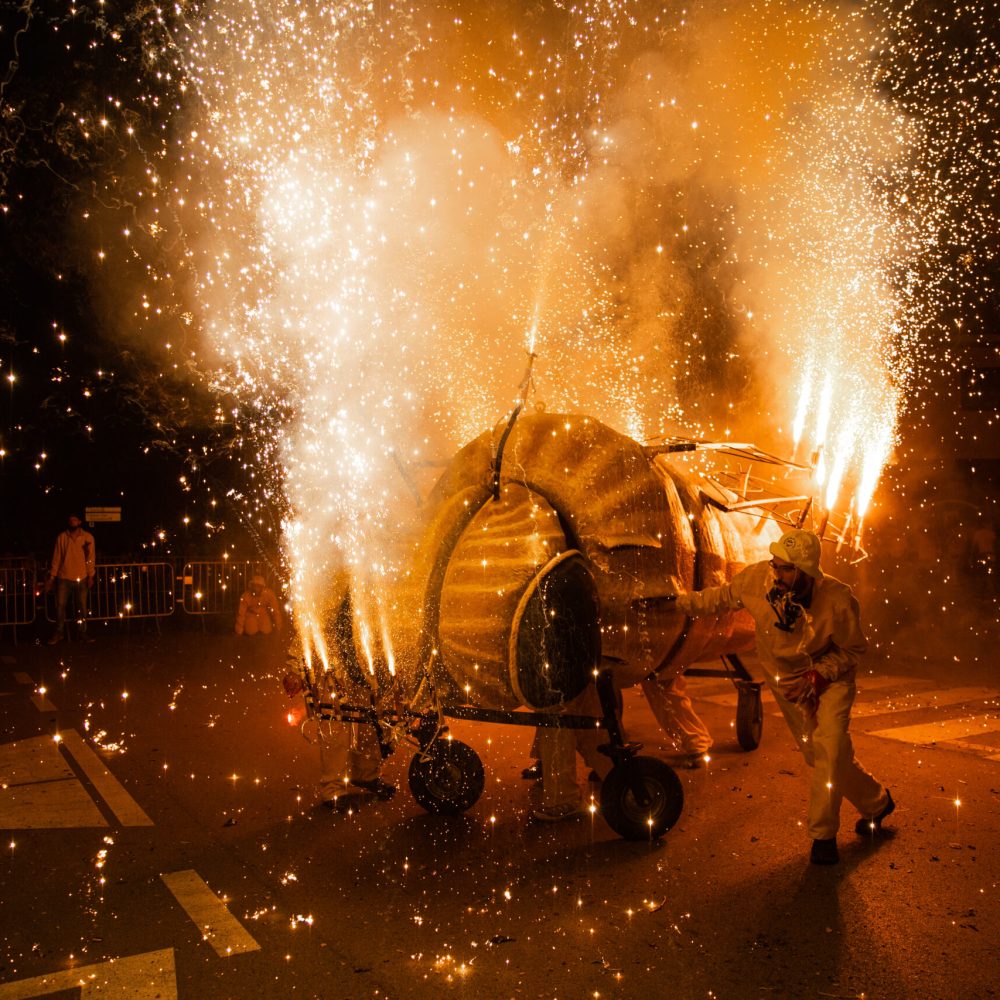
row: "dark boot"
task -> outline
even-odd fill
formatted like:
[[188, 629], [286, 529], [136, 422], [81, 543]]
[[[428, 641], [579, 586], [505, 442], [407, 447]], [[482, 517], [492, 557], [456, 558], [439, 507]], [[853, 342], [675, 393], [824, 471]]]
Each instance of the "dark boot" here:
[[882, 832], [882, 822], [895, 810], [895, 804], [890, 792], [886, 788], [886, 792], [888, 800], [886, 805], [881, 812], [870, 818], [862, 817], [855, 823], [855, 831], [860, 836], [874, 836]]
[[813, 864], [826, 865], [833, 865], [839, 863], [839, 853], [837, 847], [835, 838], [830, 838], [826, 839], [817, 839], [813, 840], [811, 851], [810, 860]]
[[351, 785], [355, 787], [360, 788], [375, 795], [379, 800], [386, 801], [392, 798], [397, 790], [397, 786], [384, 782], [380, 777], [370, 781], [351, 779]]

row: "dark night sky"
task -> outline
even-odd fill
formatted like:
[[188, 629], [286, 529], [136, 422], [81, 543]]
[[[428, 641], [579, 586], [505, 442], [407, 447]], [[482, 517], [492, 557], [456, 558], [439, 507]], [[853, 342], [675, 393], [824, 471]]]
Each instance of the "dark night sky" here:
[[[215, 554], [226, 542], [252, 549], [254, 544], [239, 530], [240, 516], [225, 501], [226, 488], [239, 482], [235, 464], [226, 460], [233, 429], [211, 426], [212, 400], [191, 374], [170, 369], [135, 336], [124, 349], [118, 332], [129, 323], [117, 310], [146, 272], [139, 251], [129, 266], [107, 274], [94, 252], [99, 243], [133, 224], [143, 165], [164, 139], [168, 87], [154, 96], [136, 71], [148, 29], [134, 18], [141, 4], [78, 4], [72, 17], [63, 3], [31, 4], [31, 18], [9, 4], [0, 11], [0, 67], [6, 67], [0, 132], [6, 152], [0, 156], [0, 296], [0, 377], [3, 381], [0, 438], [1, 553], [47, 553], [70, 508], [122, 505], [123, 523], [99, 525], [100, 545], [105, 553], [137, 551], [165, 530], [167, 551], [178, 557], [198, 548]], [[128, 107], [136, 138], [103, 135], [96, 141], [102, 109], [111, 98]], [[218, 500], [211, 521], [225, 524], [228, 535], [204, 529], [208, 497]], [[220, 454], [219, 469], [209, 468]]]

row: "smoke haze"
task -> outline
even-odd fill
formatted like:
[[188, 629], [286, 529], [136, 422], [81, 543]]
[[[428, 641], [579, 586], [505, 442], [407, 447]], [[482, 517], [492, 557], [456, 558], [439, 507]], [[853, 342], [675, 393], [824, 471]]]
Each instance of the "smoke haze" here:
[[862, 514], [890, 448], [911, 369], [904, 348], [919, 305], [898, 275], [925, 253], [934, 228], [933, 189], [915, 168], [922, 126], [894, 109], [877, 84], [885, 30], [852, 6], [761, 2], [696, 6], [686, 13], [630, 3], [517, 8], [320, 6], [223, 2], [207, 5], [179, 42], [193, 95], [170, 183], [182, 205], [198, 314], [215, 383], [257, 415], [252, 431], [284, 509], [295, 601], [307, 609], [339, 569], [377, 576], [400, 569], [388, 540], [404, 528], [407, 492], [396, 465], [443, 457], [502, 418], [512, 405], [530, 352], [536, 353], [533, 405], [590, 414], [639, 439], [667, 432], [752, 439], [782, 452], [819, 447], [829, 505], [849, 480]]

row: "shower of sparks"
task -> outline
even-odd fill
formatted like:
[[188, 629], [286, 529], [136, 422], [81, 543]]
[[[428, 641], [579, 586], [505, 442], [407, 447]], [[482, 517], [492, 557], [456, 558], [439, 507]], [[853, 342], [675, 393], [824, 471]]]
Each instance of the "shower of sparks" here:
[[[368, 5], [304, 8], [292, 5], [217, 4], [179, 33], [178, 57], [198, 99], [178, 159], [199, 193], [178, 185], [173, 194], [189, 235], [198, 299], [220, 389], [259, 406], [260, 463], [277, 473], [285, 511], [284, 537], [297, 616], [325, 665], [324, 598], [338, 572], [351, 573], [364, 660], [374, 674], [376, 637], [393, 673], [392, 646], [380, 593], [402, 568], [390, 542], [403, 534], [414, 502], [395, 468], [394, 455], [410, 465], [447, 453], [504, 414], [525, 349], [540, 341], [575, 341], [599, 358], [607, 290], [600, 287], [599, 268], [574, 234], [566, 206], [574, 185], [563, 181], [567, 153], [542, 134], [568, 113], [547, 114], [540, 86], [550, 71], [523, 70], [526, 44], [512, 31], [493, 65], [476, 65], [471, 80], [435, 75], [459, 53], [437, 37], [465, 36], [462, 20], [436, 24], [401, 6], [376, 15]], [[503, 129], [485, 111], [498, 112], [522, 100], [533, 106]], [[583, 120], [591, 120], [591, 68], [586, 68]], [[569, 144], [582, 151], [586, 141], [578, 124]], [[586, 32], [616, 32], [583, 19]], [[485, 110], [478, 88], [492, 80]], [[593, 49], [597, 40], [580, 35], [579, 43]]]
[[[901, 265], [927, 259], [943, 220], [935, 187], [913, 162], [929, 135], [929, 124], [893, 105], [876, 87], [879, 66], [862, 47], [889, 37], [860, 13], [782, 8], [785, 32], [769, 30], [777, 5], [749, 4], [730, 13], [697, 12], [689, 19], [628, 4], [592, 4], [543, 18], [438, 21], [413, 7], [319, 7], [217, 3], [180, 34], [181, 61], [198, 99], [180, 159], [202, 193], [177, 188], [177, 204], [195, 202], [193, 253], [204, 326], [217, 353], [219, 388], [267, 404], [257, 437], [280, 476], [287, 512], [285, 535], [296, 605], [322, 656], [322, 595], [338, 570], [353, 574], [364, 658], [374, 674], [373, 630], [391, 657], [377, 583], [400, 572], [387, 540], [399, 534], [406, 495], [387, 460], [392, 450], [412, 461], [450, 449], [504, 413], [521, 347], [549, 360], [545, 391], [556, 405], [617, 414], [613, 422], [635, 436], [652, 433], [667, 419], [711, 420], [713, 406], [684, 407], [664, 374], [698, 366], [701, 332], [678, 345], [678, 325], [663, 305], [690, 291], [690, 264], [729, 215], [730, 274], [748, 308], [734, 339], [771, 342], [777, 415], [795, 413], [794, 443], [810, 423], [824, 507], [835, 507], [850, 484], [857, 516], [862, 519], [893, 441], [912, 366], [907, 336], [926, 307], [913, 283], [893, 281]], [[611, 305], [624, 279], [626, 307]], [[680, 209], [664, 205], [671, 187]], [[623, 249], [630, 274], [618, 274]]]
[[[128, 257], [151, 260], [134, 311], [140, 330], [165, 330], [164, 317], [202, 334], [198, 348], [182, 359], [177, 331], [164, 338], [168, 369], [196, 362], [222, 396], [215, 419], [240, 421], [253, 491], [247, 507], [278, 509], [295, 616], [323, 666], [331, 581], [349, 574], [366, 666], [395, 668], [386, 586], [401, 573], [420, 472], [511, 411], [527, 353], [537, 354], [532, 405], [587, 412], [640, 439], [669, 430], [709, 437], [731, 432], [814, 464], [818, 503], [850, 510], [859, 532], [905, 415], [919, 410], [923, 375], [950, 362], [937, 331], [953, 307], [975, 314], [987, 240], [996, 233], [993, 130], [998, 80], [988, 14], [973, 6], [947, 8], [947, 31], [930, 31], [916, 2], [846, 5], [762, 0], [672, 8], [622, 0], [544, 6], [219, 1], [140, 12], [127, 24], [143, 38], [150, 107], [163, 108], [162, 145], [136, 131], [137, 116], [114, 96], [74, 120], [87, 141], [138, 143], [145, 166], [134, 218], [119, 229]], [[96, 252], [105, 270], [120, 256], [103, 231]]]

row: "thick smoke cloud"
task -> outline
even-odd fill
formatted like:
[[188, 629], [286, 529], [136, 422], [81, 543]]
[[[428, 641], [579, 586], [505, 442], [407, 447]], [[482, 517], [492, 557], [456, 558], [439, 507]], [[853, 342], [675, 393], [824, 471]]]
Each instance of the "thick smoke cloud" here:
[[643, 6], [482, 10], [457, 6], [414, 10], [216, 3], [179, 40], [196, 97], [173, 186], [186, 201], [197, 310], [218, 385], [256, 407], [262, 460], [274, 466], [288, 511], [287, 539], [297, 600], [308, 607], [340, 567], [378, 576], [399, 569], [386, 539], [403, 531], [406, 490], [397, 467], [446, 456], [510, 410], [530, 351], [537, 352], [534, 404], [591, 414], [640, 439], [667, 431], [749, 437], [789, 453], [795, 416], [829, 441], [833, 477], [863, 477], [864, 452], [876, 450], [876, 472], [891, 446], [902, 383], [893, 350], [907, 305], [888, 280], [895, 260], [920, 249], [919, 210], [895, 184], [920, 133], [877, 92], [872, 58], [878, 31], [851, 7], [772, 3], [703, 5], [684, 15]]

